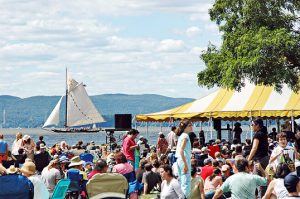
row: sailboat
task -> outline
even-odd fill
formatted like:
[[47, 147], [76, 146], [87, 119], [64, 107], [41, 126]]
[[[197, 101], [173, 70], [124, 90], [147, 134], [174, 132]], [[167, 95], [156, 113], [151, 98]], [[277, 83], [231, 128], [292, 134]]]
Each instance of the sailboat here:
[[[65, 115], [64, 128], [49, 128], [54, 132], [62, 133], [83, 132], [98, 132], [102, 129], [95, 128], [97, 123], [105, 122], [104, 118], [100, 114], [91, 100], [86, 91], [84, 83], [79, 83], [74, 79], [67, 75], [67, 70], [66, 72], [66, 91]], [[60, 109], [63, 99], [63, 95], [59, 100], [55, 107], [48, 118], [44, 124], [42, 128], [44, 129], [48, 127], [58, 126], [60, 119]], [[88, 125], [93, 127], [85, 128], [87, 127], [83, 127]]]

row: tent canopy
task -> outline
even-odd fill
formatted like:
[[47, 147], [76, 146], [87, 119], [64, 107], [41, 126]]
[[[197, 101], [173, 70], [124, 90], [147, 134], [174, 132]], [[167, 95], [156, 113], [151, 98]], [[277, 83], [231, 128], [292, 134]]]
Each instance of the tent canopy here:
[[286, 86], [284, 86], [281, 93], [276, 92], [273, 87], [254, 85], [249, 83], [239, 91], [224, 89], [220, 89], [206, 96], [189, 103], [167, 110], [159, 112], [147, 114], [141, 114], [136, 116], [136, 121], [168, 121], [187, 118], [188, 119], [204, 121], [210, 118], [220, 118], [226, 120], [238, 120], [253, 117], [276, 118], [284, 118], [293, 116], [296, 117], [300, 116], [300, 94], [294, 93]]

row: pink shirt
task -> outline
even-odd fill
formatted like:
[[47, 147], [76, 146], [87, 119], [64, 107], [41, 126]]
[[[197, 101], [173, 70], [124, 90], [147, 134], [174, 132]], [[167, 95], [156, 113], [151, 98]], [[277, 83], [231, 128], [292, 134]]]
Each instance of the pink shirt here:
[[122, 163], [118, 164], [113, 167], [113, 172], [115, 172], [119, 173], [123, 175], [129, 173], [133, 171], [133, 166], [126, 162], [127, 163]]
[[129, 150], [131, 146], [135, 146], [136, 145], [135, 141], [131, 138], [127, 136], [124, 140], [123, 143], [123, 152], [126, 157], [127, 161], [128, 160], [134, 161], [135, 160], [134, 155], [134, 150]]
[[222, 178], [221, 176], [217, 176], [215, 177], [210, 181], [209, 177], [206, 178], [204, 185], [204, 191], [205, 193], [216, 190], [218, 187], [218, 186], [222, 185]]

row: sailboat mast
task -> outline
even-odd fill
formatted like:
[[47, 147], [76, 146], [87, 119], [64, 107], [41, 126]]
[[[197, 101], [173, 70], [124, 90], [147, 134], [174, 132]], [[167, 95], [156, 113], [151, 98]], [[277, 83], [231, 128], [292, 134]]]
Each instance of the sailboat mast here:
[[65, 122], [64, 126], [67, 127], [67, 111], [68, 105], [67, 107], [68, 101], [68, 82], [67, 84], [68, 79], [67, 72], [67, 67], [66, 70], [66, 94], [65, 109]]

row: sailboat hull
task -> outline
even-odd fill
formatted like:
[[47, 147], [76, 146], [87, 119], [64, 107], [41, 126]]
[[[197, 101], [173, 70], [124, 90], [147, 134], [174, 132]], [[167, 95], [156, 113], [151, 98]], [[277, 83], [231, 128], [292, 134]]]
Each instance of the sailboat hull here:
[[101, 129], [52, 129], [50, 130], [56, 133], [97, 133], [101, 131]]

